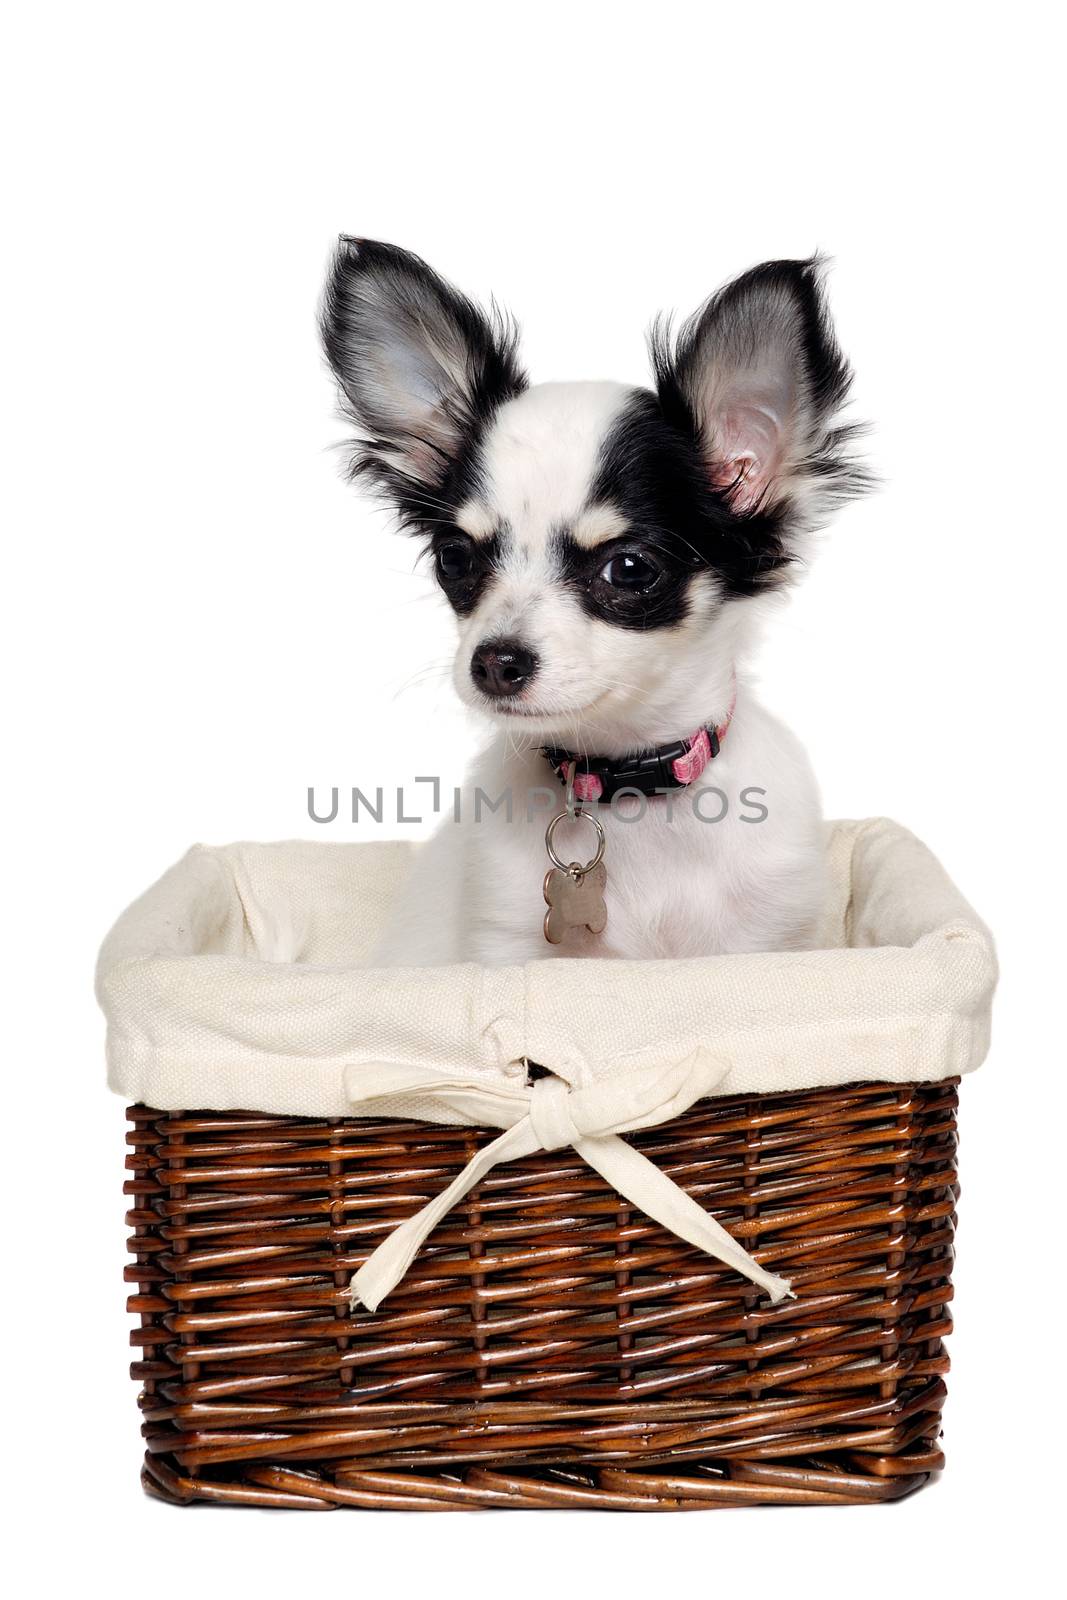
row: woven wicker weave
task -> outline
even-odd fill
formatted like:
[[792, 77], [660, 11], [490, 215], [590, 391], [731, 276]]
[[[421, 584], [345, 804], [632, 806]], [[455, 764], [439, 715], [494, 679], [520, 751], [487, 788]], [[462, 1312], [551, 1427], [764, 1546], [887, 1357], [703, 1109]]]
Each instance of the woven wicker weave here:
[[130, 1111], [131, 1283], [146, 1448], [145, 1487], [163, 1498], [296, 1507], [685, 1509], [755, 1503], [838, 1504], [897, 1499], [937, 1470], [956, 1189], [954, 1083], [838, 1089], [701, 1102], [677, 1120], [632, 1137], [634, 1143], [711, 1211], [765, 1265], [791, 1278], [798, 1298], [773, 1308], [743, 1280], [635, 1213], [571, 1152], [544, 1154], [497, 1169], [433, 1234], [404, 1281], [376, 1315], [347, 1312], [348, 1277], [385, 1233], [442, 1188], [490, 1133], [410, 1122], [289, 1120], [249, 1114]]

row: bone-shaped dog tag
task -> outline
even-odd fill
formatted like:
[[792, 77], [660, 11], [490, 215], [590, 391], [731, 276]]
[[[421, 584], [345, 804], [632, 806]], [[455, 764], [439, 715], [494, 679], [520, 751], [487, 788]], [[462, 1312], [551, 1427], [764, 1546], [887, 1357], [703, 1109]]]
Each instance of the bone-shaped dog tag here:
[[573, 928], [586, 928], [593, 933], [602, 933], [607, 921], [607, 911], [605, 902], [606, 870], [602, 862], [584, 871], [577, 862], [565, 869], [553, 866], [545, 875], [543, 887], [544, 898], [548, 907], [544, 919], [544, 936], [551, 944], [559, 944]]

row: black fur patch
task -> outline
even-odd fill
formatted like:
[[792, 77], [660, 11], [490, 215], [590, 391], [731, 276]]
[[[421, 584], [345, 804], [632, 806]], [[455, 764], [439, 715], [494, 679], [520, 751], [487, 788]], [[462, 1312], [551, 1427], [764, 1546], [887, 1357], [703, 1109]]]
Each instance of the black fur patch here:
[[[663, 626], [680, 620], [686, 614], [688, 579], [696, 570], [711, 570], [719, 577], [725, 596], [751, 596], [775, 580], [790, 561], [776, 520], [762, 513], [739, 518], [731, 511], [725, 494], [713, 486], [693, 430], [677, 417], [669, 419], [655, 394], [637, 389], [603, 441], [589, 502], [614, 506], [633, 532], [633, 540], [612, 541], [622, 546], [634, 541], [662, 552], [674, 573], [673, 598], [649, 606], [647, 621], [622, 623], [631, 626]], [[604, 619], [623, 622], [617, 614]]]
[[[458, 529], [445, 526], [433, 532], [430, 548], [435, 564], [435, 574], [439, 585], [457, 615], [466, 617], [474, 610], [488, 585], [499, 569], [510, 540], [509, 532], [505, 527], [490, 538], [474, 540]], [[468, 576], [456, 579], [449, 578], [443, 570], [437, 555], [444, 547], [455, 543], [461, 543], [469, 549], [472, 565]]]
[[[683, 559], [671, 541], [633, 533], [590, 547], [580, 544], [567, 529], [560, 529], [553, 535], [552, 550], [561, 578], [578, 596], [586, 613], [593, 617], [625, 629], [638, 631], [675, 626], [689, 614], [689, 585], [697, 569], [694, 563]], [[654, 564], [657, 575], [654, 584], [644, 589], [629, 589], [613, 585], [602, 575], [613, 559], [631, 552]]]

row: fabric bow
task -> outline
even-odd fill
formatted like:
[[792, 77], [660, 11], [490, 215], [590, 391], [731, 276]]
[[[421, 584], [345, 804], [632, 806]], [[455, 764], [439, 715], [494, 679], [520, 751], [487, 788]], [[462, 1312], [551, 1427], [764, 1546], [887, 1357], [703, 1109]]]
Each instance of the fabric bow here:
[[507, 1130], [479, 1151], [448, 1187], [386, 1237], [352, 1278], [349, 1304], [374, 1311], [404, 1276], [429, 1233], [497, 1163], [570, 1146], [630, 1203], [679, 1237], [731, 1267], [764, 1290], [775, 1304], [791, 1294], [789, 1281], [765, 1271], [723, 1227], [663, 1172], [618, 1135], [663, 1123], [712, 1091], [728, 1068], [699, 1046], [688, 1059], [656, 1070], [622, 1071], [574, 1088], [551, 1074], [531, 1083], [481, 1082], [434, 1068], [387, 1062], [353, 1065], [346, 1070], [346, 1091], [352, 1104], [372, 1116], [377, 1103], [416, 1095], [421, 1102], [419, 1115], [431, 1121], [435, 1104], [467, 1124], [498, 1126]]

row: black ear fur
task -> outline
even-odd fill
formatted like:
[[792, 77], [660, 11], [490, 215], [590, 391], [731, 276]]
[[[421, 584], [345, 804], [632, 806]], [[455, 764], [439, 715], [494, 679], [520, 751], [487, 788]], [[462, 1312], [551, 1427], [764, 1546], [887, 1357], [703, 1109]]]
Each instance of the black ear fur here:
[[406, 517], [415, 498], [440, 497], [454, 471], [469, 454], [496, 407], [521, 392], [528, 383], [516, 357], [517, 328], [495, 308], [488, 314], [437, 275], [421, 258], [385, 243], [341, 237], [329, 270], [320, 317], [323, 346], [340, 388], [344, 409], [358, 429], [351, 461], [352, 474], [365, 473], [395, 500]]
[[734, 513], [782, 539], [790, 532], [820, 524], [838, 502], [863, 492], [871, 481], [849, 449], [860, 428], [837, 421], [853, 378], [834, 335], [822, 287], [823, 262], [817, 259], [771, 261], [755, 267], [717, 292], [684, 324], [674, 340], [667, 322], [658, 321], [651, 335], [651, 352], [660, 403], [668, 419], [696, 440], [712, 481]]

